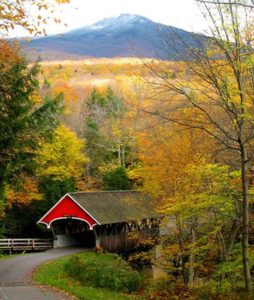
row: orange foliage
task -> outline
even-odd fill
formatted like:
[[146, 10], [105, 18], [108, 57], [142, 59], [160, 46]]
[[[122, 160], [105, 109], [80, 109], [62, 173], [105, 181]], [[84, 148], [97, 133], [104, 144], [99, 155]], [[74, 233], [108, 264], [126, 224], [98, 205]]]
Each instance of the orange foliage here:
[[11, 185], [7, 187], [7, 202], [10, 207], [14, 204], [27, 204], [34, 200], [41, 200], [43, 196], [39, 193], [38, 188], [38, 182], [35, 178], [31, 177], [30, 177], [26, 174], [22, 173], [19, 178], [19, 183], [16, 189], [12, 189]]
[[6, 68], [10, 68], [10, 66], [14, 65], [9, 62], [13, 62], [14, 63], [19, 61], [20, 60], [20, 56], [18, 55], [18, 51], [19, 49], [18, 44], [12, 43], [11, 44], [4, 40], [0, 40], [0, 50], [1, 48], [0, 55], [0, 61], [2, 65]]

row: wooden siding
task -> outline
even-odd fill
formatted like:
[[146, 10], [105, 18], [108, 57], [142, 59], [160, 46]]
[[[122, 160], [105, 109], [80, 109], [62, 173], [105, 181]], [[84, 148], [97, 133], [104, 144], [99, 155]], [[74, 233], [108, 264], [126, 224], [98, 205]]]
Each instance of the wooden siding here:
[[133, 249], [137, 246], [139, 242], [148, 238], [155, 237], [159, 236], [159, 229], [155, 228], [149, 228], [151, 229], [146, 229], [139, 231], [130, 233], [128, 232], [124, 232], [116, 234], [110, 235], [103, 235], [99, 237], [100, 246], [101, 248], [110, 252], [115, 252], [123, 250], [129, 250]]

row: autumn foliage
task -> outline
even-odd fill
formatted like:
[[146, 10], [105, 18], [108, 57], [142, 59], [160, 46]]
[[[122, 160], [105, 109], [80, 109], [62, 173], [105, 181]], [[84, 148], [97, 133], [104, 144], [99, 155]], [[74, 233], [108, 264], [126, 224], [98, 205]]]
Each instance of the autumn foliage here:
[[[175, 62], [160, 61], [148, 59], [87, 59], [82, 61], [46, 62], [29, 66], [20, 53], [17, 45], [0, 41], [0, 216], [4, 222], [0, 230], [7, 236], [15, 234], [22, 236], [34, 225], [36, 217], [44, 213], [65, 193], [80, 190], [110, 190], [137, 189], [153, 196], [158, 212], [164, 215], [162, 226], [165, 234], [161, 239], [161, 256], [154, 262], [149, 254], [138, 253], [132, 256], [133, 262], [152, 263], [166, 272], [167, 279], [158, 283], [153, 283], [143, 295], [147, 299], [220, 299], [245, 297], [244, 289], [251, 293], [254, 259], [253, 249], [248, 245], [253, 243], [253, 111], [253, 48], [253, 23], [248, 24], [244, 27], [236, 17], [242, 3], [223, 3], [223, 10], [216, 0], [216, 8], [222, 27], [217, 25], [217, 19], [211, 19], [215, 28], [214, 35], [200, 52], [192, 49], [192, 59]], [[11, 30], [17, 25], [26, 28], [30, 33], [41, 34], [40, 26], [47, 22], [39, 13], [43, 10], [51, 10], [48, 1], [28, 1], [1, 1], [0, 6], [0, 23], [1, 33]], [[35, 18], [30, 20], [24, 4], [29, 4], [36, 7]], [[210, 17], [215, 10], [209, 10], [210, 1], [199, 1], [203, 4]], [[27, 216], [26, 225], [18, 226], [26, 211]], [[149, 248], [158, 241], [149, 241]], [[229, 27], [225, 25], [225, 21], [234, 23]]]

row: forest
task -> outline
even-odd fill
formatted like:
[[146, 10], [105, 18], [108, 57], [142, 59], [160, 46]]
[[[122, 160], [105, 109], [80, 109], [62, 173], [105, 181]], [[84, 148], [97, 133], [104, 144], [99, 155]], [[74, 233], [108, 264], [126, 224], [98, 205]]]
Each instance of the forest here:
[[[155, 264], [167, 271], [168, 279], [159, 283], [166, 293], [150, 299], [169, 299], [172, 289], [179, 299], [253, 299], [254, 253], [253, 201], [254, 189], [254, 112], [253, 1], [241, 1], [199, 0], [198, 2], [210, 29], [209, 38], [199, 49], [189, 48], [189, 55], [176, 62], [141, 58], [92, 58], [76, 61], [28, 62], [18, 42], [1, 39], [0, 48], [0, 237], [46, 237], [50, 234], [42, 227], [35, 225], [39, 218], [66, 193], [77, 191], [120, 190], [137, 190], [151, 195], [156, 201], [158, 211], [166, 216], [163, 223], [169, 234], [162, 239], [162, 255]], [[0, 4], [0, 27], [3, 38], [14, 25], [20, 25], [32, 32], [38, 33], [37, 21], [42, 22], [39, 15], [35, 23], [24, 21], [25, 11], [18, 7], [15, 12], [10, 0]], [[46, 1], [33, 1], [40, 6]], [[142, 255], [136, 259], [145, 261]]]

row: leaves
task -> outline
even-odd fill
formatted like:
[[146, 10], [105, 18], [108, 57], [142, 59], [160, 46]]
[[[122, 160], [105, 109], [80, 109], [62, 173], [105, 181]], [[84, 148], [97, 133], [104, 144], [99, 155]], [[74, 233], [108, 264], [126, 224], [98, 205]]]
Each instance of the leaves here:
[[42, 199], [42, 195], [39, 191], [38, 184], [38, 180], [33, 177], [29, 177], [27, 174], [23, 173], [19, 176], [18, 181], [15, 185], [9, 185], [7, 188], [6, 195], [8, 207], [10, 207], [14, 204], [29, 204], [31, 201], [36, 200], [40, 200]]
[[24, 58], [20, 57], [17, 46], [9, 44], [3, 40], [0, 44], [0, 126], [0, 191], [0, 201], [4, 201], [4, 195], [5, 185], [15, 181], [24, 172], [28, 174], [28, 178], [32, 174], [35, 168], [35, 159], [36, 151], [39, 147], [39, 141], [42, 142], [50, 138], [53, 130], [58, 123], [58, 119], [61, 105], [61, 97], [41, 99], [38, 92], [39, 86], [37, 77], [40, 71], [38, 64], [28, 67], [27, 63]]
[[48, 177], [54, 180], [62, 180], [70, 178], [74, 178], [78, 180], [84, 172], [84, 166], [87, 161], [86, 157], [84, 155], [84, 141], [78, 138], [75, 133], [65, 126], [61, 124], [55, 131], [52, 142], [48, 143], [44, 143], [38, 153], [37, 161], [39, 166], [38, 173], [39, 177]]
[[[70, 2], [70, 0], [57, 0], [53, 1], [47, 0], [24, 0], [20, 1], [14, 0], [2, 0], [0, 4], [0, 35], [3, 35], [14, 29], [16, 26], [20, 26], [27, 30], [31, 34], [37, 35], [42, 34], [46, 34], [45, 28], [42, 27], [43, 25], [48, 24], [49, 20], [52, 19], [57, 23], [62, 22], [59, 18], [52, 16], [55, 12], [56, 8], [54, 2], [57, 4], [65, 4]], [[51, 11], [49, 16], [47, 15], [47, 11]]]

